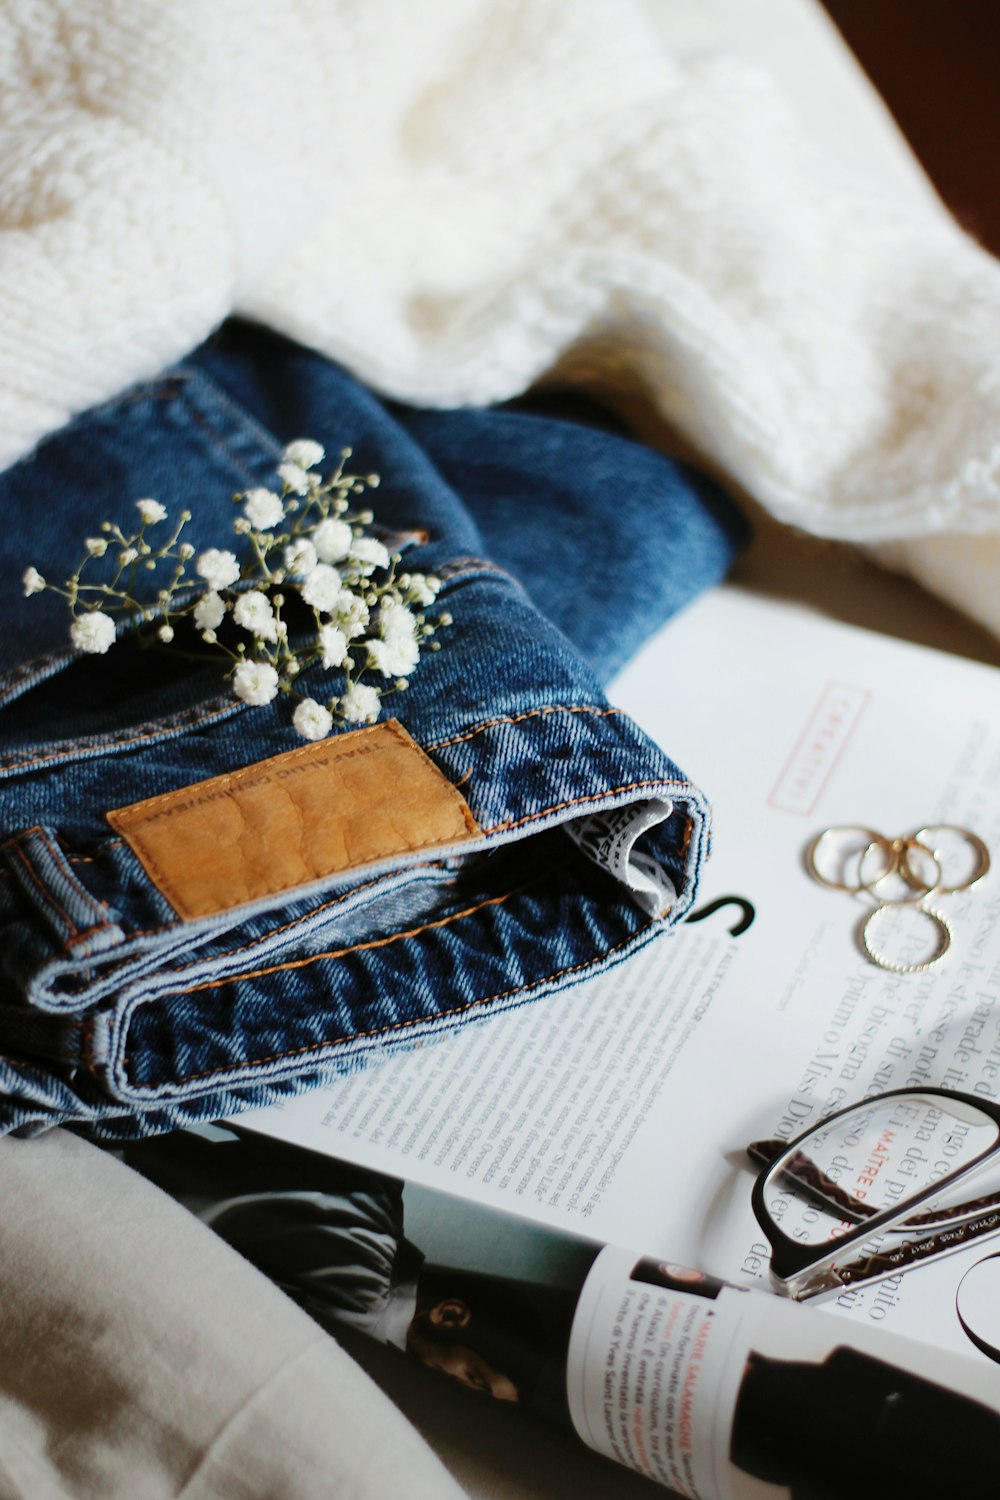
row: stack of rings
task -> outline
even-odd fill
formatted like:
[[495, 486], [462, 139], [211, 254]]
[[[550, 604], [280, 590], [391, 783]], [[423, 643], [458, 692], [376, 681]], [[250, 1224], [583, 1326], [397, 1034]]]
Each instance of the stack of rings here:
[[[879, 967], [900, 974], [922, 973], [941, 960], [952, 944], [953, 931], [946, 917], [929, 902], [931, 897], [941, 898], [969, 889], [985, 876], [991, 865], [990, 853], [982, 839], [970, 830], [951, 824], [925, 825], [907, 836], [890, 838], [862, 825], [844, 825], [827, 828], [812, 841], [806, 853], [806, 867], [813, 878], [822, 886], [854, 895], [868, 894], [876, 903], [862, 923], [859, 939], [869, 959]], [[918, 962], [906, 963], [889, 958], [876, 948], [872, 934], [888, 911], [901, 906], [913, 906], [936, 925], [939, 941], [930, 956]], [[971, 875], [948, 884], [944, 867], [945, 859], [936, 836], [946, 832], [958, 835], [970, 848], [975, 860]], [[823, 852], [826, 841], [861, 834], [860, 850], [851, 855], [854, 879], [835, 878], [822, 867]], [[887, 897], [878, 888], [895, 876], [905, 894]]]

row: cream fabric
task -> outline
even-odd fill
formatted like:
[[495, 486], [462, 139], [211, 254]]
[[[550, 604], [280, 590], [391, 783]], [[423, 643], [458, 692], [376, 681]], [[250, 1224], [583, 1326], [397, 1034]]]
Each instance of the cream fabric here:
[[554, 369], [569, 379], [648, 391], [680, 435], [781, 519], [832, 536], [870, 542], [905, 539], [894, 555], [999, 630], [993, 578], [928, 567], [920, 536], [1000, 532], [1000, 267], [956, 229], [931, 196], [887, 189], [815, 146], [771, 76], [717, 45], [674, 60], [623, 0], [294, 0], [278, 6], [267, 0], [10, 0], [0, 20], [0, 129], [6, 143], [0, 221], [0, 461], [9, 462], [72, 413], [184, 353], [234, 308], [319, 347], [389, 394], [424, 403], [482, 402], [512, 395]]
[[33, 1141], [0, 1140], [0, 1278], [0, 1497], [4, 1500], [327, 1500], [459, 1500], [462, 1492], [389, 1401], [325, 1333], [259, 1273], [183, 1209], [113, 1158], [60, 1130]]

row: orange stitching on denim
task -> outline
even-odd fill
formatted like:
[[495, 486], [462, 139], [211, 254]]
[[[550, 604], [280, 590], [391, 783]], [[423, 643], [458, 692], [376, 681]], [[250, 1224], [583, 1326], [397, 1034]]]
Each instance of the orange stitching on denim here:
[[490, 560], [474, 555], [467, 555], [453, 559], [438, 570], [438, 577], [444, 579], [454, 576], [458, 571], [467, 569], [480, 571], [485, 570], [504, 572], [504, 570]]
[[[151, 810], [142, 815], [143, 826], [175, 816], [175, 808], [179, 802], [183, 809], [193, 792], [213, 783], [224, 783], [227, 790], [260, 780], [262, 768], [269, 766], [269, 761], [257, 761], [201, 783], [177, 788], [132, 805], [137, 808], [150, 806]], [[426, 757], [426, 753], [396, 719], [386, 719], [375, 725], [358, 728], [351, 733], [357, 737], [384, 736], [387, 731], [407, 752], [415, 748], [420, 756]], [[284, 764], [315, 756], [320, 746], [312, 742], [283, 753]], [[155, 872], [156, 882], [162, 890], [168, 882], [149, 855], [141, 861], [147, 869]], [[478, 826], [462, 798], [461, 816], [469, 833], [478, 832]], [[406, 843], [400, 851], [415, 852], [426, 845]], [[454, 788], [431, 761], [431, 768], [450, 788]], [[338, 741], [334, 739], [322, 743], [329, 749], [335, 749]], [[213, 800], [222, 794], [212, 793]]]
[[356, 1033], [350, 1036], [313, 1043], [260, 1059], [251, 1059], [179, 1078], [174, 1082], [182, 1084], [249, 1067], [259, 1068], [278, 1061], [327, 1048], [331, 1049], [357, 1040], [386, 1035], [392, 1032], [466, 1013], [480, 1006], [485, 1006], [517, 994], [528, 994], [540, 986], [570, 975], [579, 973], [601, 962], [631, 944], [658, 921], [660, 917], [653, 917], [620, 942], [583, 962], [563, 968], [523, 986], [519, 986], [437, 1013], [433, 1016], [423, 1016], [400, 1021], [387, 1026]]
[[[397, 871], [390, 871], [351, 888], [347, 891], [278, 928], [270, 930], [241, 949], [231, 950], [219, 957], [230, 957], [239, 952], [248, 952], [261, 943], [282, 935], [304, 922], [342, 903], [354, 895], [378, 885], [394, 876]], [[424, 861], [408, 868], [415, 870], [443, 868], [443, 861]]]
[[[481, 829], [482, 834], [487, 835], [517, 827], [573, 805], [596, 800], [622, 792], [644, 788], [672, 786], [690, 787], [690, 782], [664, 779], [645, 781], [638, 781], [553, 805], [518, 820], [511, 820]], [[299, 917], [281, 927], [269, 930], [251, 943], [218, 955], [219, 960], [233, 957], [240, 953], [247, 953], [261, 944], [284, 934], [303, 922], [341, 903], [349, 897], [380, 883], [388, 876], [379, 876], [360, 885]], [[184, 924], [171, 924], [165, 928], [155, 928], [131, 933], [129, 937], [139, 937], [153, 934]], [[415, 865], [412, 869], [443, 868], [443, 861], [430, 861]], [[344, 949], [335, 953], [325, 954], [317, 957], [335, 957], [354, 950]], [[276, 972], [285, 967], [280, 965], [266, 972]], [[691, 826], [690, 819], [687, 828], [687, 840], [690, 836]], [[468, 778], [471, 772], [456, 785], [461, 786]], [[620, 711], [612, 709], [601, 712], [616, 713]], [[236, 977], [256, 977], [250, 975]]]
[[627, 791], [658, 787], [691, 786], [688, 782], [662, 778], [660, 779], [635, 781], [618, 787], [603, 790], [599, 792], [566, 800], [562, 803], [554, 804], [539, 811], [516, 820], [512, 819], [483, 829], [483, 833], [487, 835], [517, 827], [572, 806], [601, 800], [606, 797]]
[[[396, 872], [392, 871], [373, 878], [314, 908], [276, 929], [270, 929], [251, 942], [239, 947], [217, 955], [216, 961], [231, 958], [241, 953], [248, 953], [258, 946], [284, 934], [306, 921], [342, 903], [358, 893], [376, 886], [393, 877]], [[441, 861], [427, 861], [411, 867], [415, 870], [441, 868]], [[286, 966], [279, 965], [266, 972], [274, 972]], [[229, 983], [228, 979], [218, 983]], [[345, 948], [344, 952], [353, 951]], [[253, 975], [237, 977], [254, 977]], [[322, 957], [328, 955], [316, 955]]]
[[14, 846], [18, 845], [23, 838], [30, 834], [40, 834], [44, 831], [41, 825], [35, 824], [10, 836], [0, 844], [0, 850], [4, 850], [13, 845]]
[[[11, 695], [6, 689], [11, 688], [19, 688], [24, 681], [28, 683], [27, 691], [31, 691], [32, 679], [38, 679], [38, 669], [61, 661], [67, 665], [74, 655], [69, 649], [58, 651], [48, 651], [28, 659], [8, 673], [0, 681], [0, 705], [6, 702]], [[45, 681], [58, 674], [61, 669], [57, 665], [56, 670], [39, 680]]]
[[71, 945], [81, 944], [84, 948], [85, 953], [90, 954], [90, 950], [85, 940], [90, 938], [107, 930], [108, 926], [107, 922], [92, 925], [81, 931], [77, 931], [75, 936], [71, 941]]
[[[161, 995], [188, 995], [218, 988], [242, 981], [300, 969], [324, 960], [340, 959], [354, 952], [373, 950], [391, 945], [401, 940], [419, 936], [425, 932], [442, 927], [490, 906], [502, 904], [520, 891], [529, 888], [524, 885], [445, 917], [405, 931], [338, 949], [313, 954], [308, 957], [228, 976], [188, 987], [160, 991]], [[537, 879], [527, 884], [537, 884]]]
[[[182, 804], [182, 810], [192, 796], [192, 783], [139, 801], [131, 806], [140, 807], [156, 803], [155, 809], [143, 815], [143, 822], [152, 822], [175, 816], [174, 810], [178, 802]], [[268, 762], [256, 761], [231, 771], [222, 772], [217, 778], [210, 778], [211, 782], [224, 783], [227, 789], [231, 786], [241, 787], [247, 781], [260, 781], [261, 767]], [[283, 752], [286, 764], [316, 755], [317, 744], [301, 744], [289, 751]], [[376, 725], [367, 726], [354, 731], [357, 735], [366, 737], [392, 727], [393, 721], [389, 720]], [[193, 783], [195, 790], [205, 787], [205, 782]], [[399, 739], [398, 730], [392, 730], [394, 737]]]
[[530, 718], [558, 713], [571, 714], [591, 714], [602, 717], [619, 716], [623, 711], [611, 707], [603, 709], [590, 706], [551, 705], [514, 715], [504, 716], [486, 721], [469, 732], [438, 742], [433, 742], [424, 746], [425, 750], [436, 750], [472, 739], [486, 730], [501, 724], [515, 724]]
[[472, 577], [484, 574], [502, 578], [515, 585], [521, 593], [525, 592], [523, 584], [512, 574], [498, 565], [485, 560], [471, 558], [457, 560], [439, 570], [438, 575], [443, 583], [449, 583], [465, 577]]
[[93, 1049], [95, 1026], [95, 1020], [93, 1016], [87, 1016], [81, 1025], [79, 1049], [82, 1067], [95, 1079], [99, 1078]]
[[[234, 416], [241, 430], [251, 426], [254, 430], [254, 441], [259, 457], [265, 457], [266, 444], [260, 438], [269, 439], [273, 436], [251, 413], [210, 378], [203, 378], [191, 382], [186, 379], [178, 388], [176, 397], [217, 455], [221, 455], [251, 484], [255, 483], [261, 465], [249, 462], [233, 444]], [[211, 409], [207, 411], [198, 399], [199, 389], [203, 390], [206, 385], [210, 388], [209, 395], [214, 398]], [[221, 393], [226, 421], [220, 422], [218, 397]]]
[[67, 947], [71, 944], [81, 947], [85, 956], [91, 956], [90, 947], [86, 939], [108, 927], [106, 903], [100, 903], [81, 887], [82, 893], [93, 906], [104, 906], [105, 919], [81, 931], [54, 894], [42, 883], [19, 842], [27, 834], [33, 834], [39, 837], [53, 858], [58, 859], [60, 855], [44, 827], [40, 825], [33, 826], [10, 838], [0, 848], [11, 847], [44, 901], [62, 917], [73, 936], [67, 942]]
[[[40, 827], [37, 831], [39, 837], [56, 863], [65, 863], [65, 853], [52, 842], [48, 832], [44, 827]], [[106, 903], [101, 903], [82, 886], [78, 886], [78, 893], [90, 903], [91, 907], [104, 908], [104, 919], [98, 924], [87, 931], [96, 931], [101, 927], [107, 927], [107, 908]]]
[[[97, 862], [97, 856], [87, 856], [67, 851], [65, 856], [70, 863], [83, 863], [92, 864]], [[108, 849], [126, 847], [126, 841], [122, 838], [117, 838], [104, 841], [101, 846], [102, 853]]]
[[187, 925], [183, 920], [165, 923], [150, 929], [140, 929], [127, 932], [128, 941], [147, 936], [155, 936], [178, 929]]
[[[355, 886], [317, 907], [313, 907], [301, 916], [291, 920], [281, 927], [269, 929], [251, 942], [239, 947], [221, 953], [217, 956], [219, 960], [233, 957], [240, 953], [248, 953], [261, 944], [282, 935], [304, 922], [342, 903], [359, 892], [367, 890], [393, 877], [397, 872], [393, 870]], [[154, 936], [186, 926], [186, 922], [178, 921], [147, 929], [134, 930], [128, 933], [128, 941], [146, 936]], [[409, 867], [416, 870], [424, 869], [443, 868], [442, 861], [425, 861]]]
[[[61, 762], [69, 759], [81, 757], [83, 751], [78, 746], [56, 753], [21, 758], [0, 759], [0, 769], [15, 771], [53, 761]], [[211, 712], [199, 713], [191, 711], [178, 716], [167, 733], [208, 724], [218, 718], [227, 716], [236, 711], [234, 704], [228, 702]], [[164, 738], [164, 730], [148, 727], [128, 737], [109, 737], [92, 746], [88, 745], [84, 748], [115, 749]]]
[[79, 930], [68, 914], [52, 893], [43, 885], [23, 850], [15, 846], [15, 853], [27, 872], [29, 877], [38, 890], [43, 900], [60, 914], [73, 934], [78, 935]]
[[173, 401], [185, 393], [185, 382], [190, 379], [188, 372], [179, 370], [172, 374], [150, 382], [144, 382], [131, 390], [108, 402], [101, 409], [102, 414], [105, 410], [113, 413], [117, 406], [131, 405], [143, 401]]

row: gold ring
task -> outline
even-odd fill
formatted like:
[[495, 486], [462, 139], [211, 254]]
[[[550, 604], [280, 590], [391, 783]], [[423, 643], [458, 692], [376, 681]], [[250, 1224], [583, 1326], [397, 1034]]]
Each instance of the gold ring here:
[[876, 831], [861, 825], [839, 825], [827, 828], [814, 838], [809, 846], [805, 856], [806, 869], [818, 883], [830, 889], [856, 894], [866, 887], [862, 883], [852, 884], [834, 880], [823, 874], [818, 866], [816, 857], [824, 840], [834, 835], [854, 832], [862, 834], [868, 842], [860, 857], [859, 872], [860, 878], [860, 863], [874, 846], [880, 845], [889, 850], [891, 843]]
[[[959, 884], [949, 886], [939, 885], [935, 888], [937, 895], [947, 895], [963, 891], [973, 886], [987, 874], [991, 865], [990, 853], [985, 843], [978, 835], [963, 827], [946, 823], [937, 825], [927, 825], [915, 831], [911, 836], [912, 840], [921, 843], [922, 847], [929, 847], [924, 841], [925, 836], [943, 830], [949, 830], [960, 835], [974, 850], [978, 861], [975, 871], [967, 880]], [[932, 852], [940, 867], [941, 859], [940, 852], [935, 848]]]
[[871, 940], [870, 929], [876, 918], [892, 907], [887, 903], [883, 903], [870, 912], [864, 922], [861, 931], [862, 944], [870, 960], [881, 968], [902, 975], [924, 972], [940, 961], [950, 948], [952, 940], [952, 930], [946, 919], [937, 910], [919, 904], [916, 909], [933, 920], [941, 931], [938, 946], [928, 959], [915, 963], [904, 964], [888, 958], [878, 952]]
[[[940, 893], [941, 864], [937, 854], [914, 836], [904, 838], [895, 838], [887, 844], [891, 860], [890, 866], [872, 881], [861, 881], [861, 888], [869, 893], [883, 906], [890, 906], [918, 904], [933, 892]], [[918, 879], [910, 863], [909, 852], [911, 847], [919, 848], [935, 865], [935, 879], [931, 883]], [[881, 897], [876, 890], [880, 883], [896, 873], [916, 894], [892, 898]], [[877, 844], [871, 843], [864, 852], [859, 863], [859, 878], [863, 875], [865, 860]]]

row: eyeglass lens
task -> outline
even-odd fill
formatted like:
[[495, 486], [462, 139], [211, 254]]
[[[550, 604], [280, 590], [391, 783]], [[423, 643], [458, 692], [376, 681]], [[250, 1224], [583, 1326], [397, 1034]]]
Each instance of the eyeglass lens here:
[[[999, 1144], [1000, 1128], [990, 1116], [963, 1101], [916, 1093], [873, 1100], [824, 1123], [772, 1164], [764, 1185], [764, 1206], [772, 1222], [791, 1238], [805, 1246], [826, 1247], [877, 1214], [895, 1209], [904, 1220], [907, 1206], [937, 1183], [942, 1191], [921, 1202], [919, 1218], [924, 1218], [930, 1205], [955, 1199], [957, 1186], [948, 1180]], [[899, 1233], [914, 1229], [902, 1224]]]

